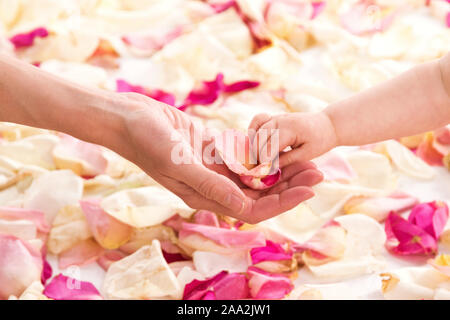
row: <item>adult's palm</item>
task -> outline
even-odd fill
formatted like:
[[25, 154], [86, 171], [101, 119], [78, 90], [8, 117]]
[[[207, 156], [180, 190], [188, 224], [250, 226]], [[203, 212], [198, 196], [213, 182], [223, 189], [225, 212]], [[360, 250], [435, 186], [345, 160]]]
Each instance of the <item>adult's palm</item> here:
[[[205, 151], [205, 148], [210, 148], [210, 144], [206, 143], [201, 144], [200, 148], [196, 148], [195, 142], [202, 141], [205, 131], [202, 127], [194, 123], [189, 115], [174, 108], [137, 94], [124, 94], [129, 103], [134, 104], [136, 110], [127, 114], [127, 139], [131, 144], [124, 156], [136, 164], [159, 183], [177, 195], [189, 206], [196, 209], [205, 209], [237, 218], [246, 222], [255, 223], [272, 217], [290, 209], [315, 195], [310, 187], [322, 181], [322, 175], [311, 162], [303, 162], [293, 163], [283, 169], [280, 181], [270, 189], [261, 191], [249, 189], [240, 182], [237, 176], [233, 173], [223, 164], [213, 163], [204, 160], [202, 152], [195, 152], [195, 150]], [[179, 164], [181, 157], [183, 161]]]

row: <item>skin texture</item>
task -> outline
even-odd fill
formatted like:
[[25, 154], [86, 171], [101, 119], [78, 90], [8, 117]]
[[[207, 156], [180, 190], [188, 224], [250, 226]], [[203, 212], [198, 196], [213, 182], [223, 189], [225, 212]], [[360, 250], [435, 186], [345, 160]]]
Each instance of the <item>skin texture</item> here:
[[[187, 134], [178, 134], [179, 141], [172, 141], [171, 136], [180, 129], [202, 135], [205, 130], [195, 125], [189, 115], [173, 107], [161, 103], [142, 95], [130, 93], [122, 94], [87, 88], [68, 82], [28, 64], [0, 54], [0, 121], [5, 121], [64, 132], [85, 141], [102, 145], [116, 152], [137, 165], [159, 183], [180, 197], [191, 207], [197, 209], [205, 209], [231, 216], [249, 223], [256, 223], [291, 209], [314, 195], [311, 187], [324, 178], [312, 162], [295, 161], [284, 168], [280, 181], [272, 189], [261, 191], [250, 190], [241, 183], [236, 175], [231, 172], [222, 164], [207, 164], [202, 157], [195, 154], [191, 137]], [[171, 159], [172, 149], [181, 141], [190, 164], [175, 164]]]
[[[255, 148], [271, 148], [269, 139], [263, 137], [262, 130], [270, 130], [279, 129], [279, 136], [280, 166], [284, 166], [297, 161], [304, 161], [312, 159], [324, 153], [337, 146], [350, 146], [363, 145], [418, 134], [444, 126], [450, 122], [450, 53], [438, 60], [420, 65], [388, 81], [329, 106], [321, 112], [315, 113], [295, 113], [271, 117], [264, 114], [257, 115], [250, 124], [249, 131], [257, 131], [252, 141]], [[290, 146], [290, 151], [282, 152]]]

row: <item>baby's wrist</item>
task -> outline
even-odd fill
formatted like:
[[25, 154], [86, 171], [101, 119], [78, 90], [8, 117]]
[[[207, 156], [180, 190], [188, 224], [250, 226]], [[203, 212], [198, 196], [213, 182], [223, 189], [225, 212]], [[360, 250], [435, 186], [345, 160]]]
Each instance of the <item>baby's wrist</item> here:
[[326, 136], [328, 144], [328, 149], [332, 149], [340, 145], [341, 145], [340, 141], [334, 121], [333, 117], [329, 109], [326, 109], [319, 113], [323, 121], [326, 133], [327, 133]]

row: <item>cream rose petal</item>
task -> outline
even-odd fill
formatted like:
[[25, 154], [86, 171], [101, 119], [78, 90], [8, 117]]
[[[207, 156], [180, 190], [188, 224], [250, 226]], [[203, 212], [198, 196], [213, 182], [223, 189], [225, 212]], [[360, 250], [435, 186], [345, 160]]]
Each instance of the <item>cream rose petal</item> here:
[[101, 206], [103, 210], [124, 223], [137, 228], [142, 228], [157, 225], [168, 219], [177, 213], [184, 217], [188, 217], [195, 211], [190, 208], [179, 198], [167, 190], [157, 186], [146, 187], [126, 190], [115, 193], [105, 198], [101, 202]]
[[341, 280], [350, 278], [383, 270], [385, 263], [382, 256], [386, 239], [385, 233], [381, 225], [375, 220], [367, 216], [359, 214], [343, 216], [334, 219], [347, 231], [346, 244], [346, 248], [342, 258], [323, 264], [316, 266], [307, 266], [316, 277], [334, 280]]
[[23, 207], [27, 209], [37, 209], [42, 211], [45, 213], [47, 222], [51, 223], [60, 209], [67, 205], [76, 205], [81, 198], [83, 191], [83, 182], [81, 178], [75, 175], [72, 171], [64, 170], [58, 170], [42, 174], [38, 178], [34, 179], [31, 185], [26, 191], [23, 203]]
[[406, 267], [380, 274], [383, 286], [382, 288], [382, 292], [385, 298], [389, 300], [417, 300], [424, 299], [428, 300], [433, 299], [435, 295], [439, 298], [449, 294], [449, 287], [445, 288], [445, 284], [449, 283], [449, 278], [431, 267], [427, 266], [428, 267]]
[[133, 254], [123, 259], [113, 263], [109, 268], [104, 279], [103, 291], [107, 298], [112, 299], [160, 299], [179, 294], [181, 290], [180, 286], [176, 277], [164, 259], [161, 249], [159, 241], [154, 240], [151, 245], [145, 246], [141, 248]]

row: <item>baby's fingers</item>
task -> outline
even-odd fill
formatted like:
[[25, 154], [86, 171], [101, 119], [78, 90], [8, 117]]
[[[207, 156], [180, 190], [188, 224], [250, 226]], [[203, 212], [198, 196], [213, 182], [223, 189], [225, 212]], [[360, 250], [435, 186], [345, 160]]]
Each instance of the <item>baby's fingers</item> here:
[[285, 152], [280, 153], [279, 158], [279, 167], [283, 167], [287, 166], [296, 162], [306, 161], [314, 158], [316, 155], [313, 151], [311, 144], [307, 143], [305, 143], [299, 147]]
[[285, 123], [282, 118], [274, 118], [261, 126], [257, 132], [252, 145], [253, 150], [258, 150], [258, 158], [261, 163], [270, 161], [278, 158], [279, 153], [289, 147], [296, 147], [296, 141], [297, 139], [290, 129], [288, 123]]

